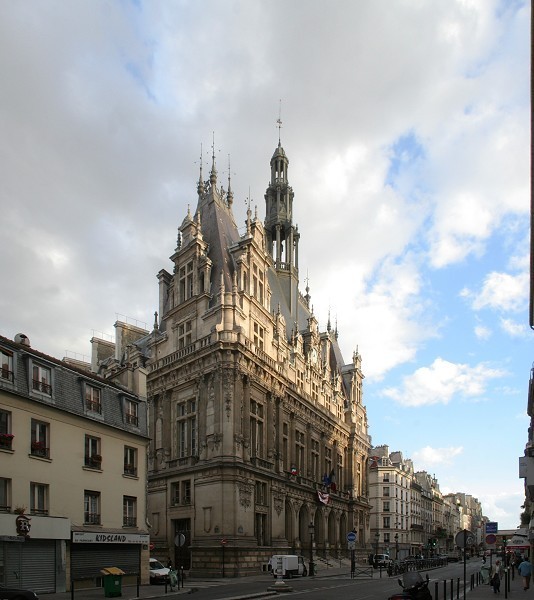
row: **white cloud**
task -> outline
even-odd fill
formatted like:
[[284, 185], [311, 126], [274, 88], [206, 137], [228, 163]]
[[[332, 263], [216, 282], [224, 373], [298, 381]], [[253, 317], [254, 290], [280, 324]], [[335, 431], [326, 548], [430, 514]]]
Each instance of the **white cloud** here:
[[499, 272], [492, 272], [486, 276], [481, 290], [477, 293], [472, 291], [468, 288], [464, 288], [461, 292], [461, 296], [471, 301], [471, 305], [474, 310], [480, 310], [486, 308], [490, 308], [498, 310], [518, 311], [524, 309], [528, 301], [529, 279], [528, 273], [520, 273], [516, 275]]
[[439, 465], [450, 465], [454, 463], [455, 459], [463, 454], [464, 450], [463, 446], [454, 447], [434, 448], [430, 446], [426, 446], [413, 453], [414, 464], [417, 470], [424, 470], [428, 471]]
[[491, 329], [483, 325], [479, 325], [475, 326], [475, 334], [478, 339], [485, 340], [489, 339], [491, 337], [492, 333]]
[[492, 379], [504, 377], [506, 374], [504, 370], [492, 368], [482, 362], [472, 367], [465, 364], [453, 363], [438, 357], [429, 367], [422, 367], [418, 369], [411, 375], [403, 377], [401, 388], [386, 387], [381, 393], [402, 405], [413, 407], [437, 404], [447, 404], [456, 396], [472, 399], [479, 398], [484, 395], [487, 386]]
[[517, 322], [510, 319], [501, 318], [500, 323], [501, 329], [507, 334], [512, 337], [525, 337], [531, 333], [527, 328], [526, 324]]

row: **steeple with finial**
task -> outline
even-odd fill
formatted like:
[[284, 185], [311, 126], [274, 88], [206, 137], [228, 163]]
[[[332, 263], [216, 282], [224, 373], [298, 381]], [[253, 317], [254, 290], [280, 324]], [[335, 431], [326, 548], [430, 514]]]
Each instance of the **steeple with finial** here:
[[298, 248], [299, 236], [293, 221], [293, 200], [294, 194], [288, 179], [288, 173], [289, 161], [281, 143], [281, 130], [282, 126], [280, 101], [279, 115], [276, 123], [278, 130], [278, 145], [270, 161], [271, 173], [270, 182], [265, 194], [266, 207], [265, 226], [266, 244], [267, 250], [271, 256], [287, 302], [292, 314], [292, 320], [296, 320], [298, 297]]

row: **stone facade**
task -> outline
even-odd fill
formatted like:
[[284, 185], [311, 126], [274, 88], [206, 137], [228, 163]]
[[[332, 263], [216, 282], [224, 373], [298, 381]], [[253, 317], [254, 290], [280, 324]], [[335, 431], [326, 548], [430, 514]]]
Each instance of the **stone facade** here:
[[363, 377], [359, 352], [354, 352], [351, 363], [345, 364], [339, 347], [337, 327], [321, 331], [310, 302], [309, 287], [304, 296], [299, 290], [298, 244], [301, 236], [293, 222], [293, 192], [288, 180], [288, 158], [279, 143], [271, 160], [271, 178], [266, 194], [266, 218], [264, 224], [248, 209], [243, 235], [239, 233], [232, 212], [233, 195], [230, 179], [226, 190], [218, 186], [214, 159], [207, 182], [200, 169], [196, 210], [188, 212], [179, 228], [176, 248], [171, 256], [172, 270], [159, 271], [159, 308], [152, 331], [123, 347], [122, 364], [143, 362], [147, 369], [147, 394], [150, 406], [150, 435], [148, 505], [154, 555], [204, 576], [239, 576], [261, 572], [272, 553], [304, 553], [309, 558], [311, 547], [318, 556], [338, 556], [347, 549], [346, 534], [353, 530], [358, 533], [357, 552], [362, 558], [369, 552], [369, 509], [366, 466], [370, 444], [366, 412], [362, 396]]

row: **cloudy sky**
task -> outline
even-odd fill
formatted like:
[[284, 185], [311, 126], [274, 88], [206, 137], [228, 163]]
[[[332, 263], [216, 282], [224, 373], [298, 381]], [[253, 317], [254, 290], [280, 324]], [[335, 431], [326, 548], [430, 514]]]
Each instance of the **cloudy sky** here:
[[277, 119], [282, 116], [281, 140], [290, 161], [289, 178], [295, 193], [294, 208], [299, 229], [301, 278], [309, 277], [311, 299], [323, 330], [329, 315], [336, 324], [347, 363], [357, 346], [364, 360], [365, 396], [373, 444], [388, 444], [437, 477], [443, 492], [467, 491], [482, 500], [485, 514], [504, 528], [516, 528], [524, 497], [517, 464], [527, 438], [527, 388], [534, 354], [528, 320], [529, 132], [529, 2], [525, 0], [273, 0], [34, 1], [6, 0], [0, 3], [0, 234], [4, 259], [1, 263], [0, 334], [10, 338], [23, 331], [34, 347], [57, 357], [89, 355], [92, 331], [111, 335], [116, 317], [152, 324], [157, 304], [157, 271], [170, 268], [177, 232], [189, 205], [195, 208], [199, 161], [209, 162], [213, 137], [220, 182], [226, 184], [230, 160], [236, 222], [244, 224], [247, 196], [263, 218], [270, 159], [278, 141]]

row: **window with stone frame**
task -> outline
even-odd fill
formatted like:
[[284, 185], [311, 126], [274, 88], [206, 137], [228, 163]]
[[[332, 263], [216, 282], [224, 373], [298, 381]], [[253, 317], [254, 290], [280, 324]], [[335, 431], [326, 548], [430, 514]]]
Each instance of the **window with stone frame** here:
[[296, 429], [295, 434], [295, 451], [296, 463], [297, 471], [299, 475], [304, 475], [305, 464], [304, 460], [305, 454], [305, 433]]
[[181, 349], [191, 345], [192, 343], [192, 337], [193, 321], [189, 320], [183, 322], [179, 324], [177, 329], [178, 341], [178, 348]]
[[324, 472], [328, 475], [331, 473], [332, 469], [332, 449], [327, 447], [325, 447], [325, 451], [324, 458], [325, 462], [324, 467]]
[[264, 274], [262, 269], [258, 265], [254, 263], [252, 273], [253, 295], [262, 305], [264, 301]]
[[255, 504], [260, 505], [267, 506], [268, 502], [267, 501], [267, 483], [260, 481], [255, 481]]
[[190, 261], [185, 265], [179, 268], [179, 301], [183, 302], [189, 299], [193, 296], [193, 261]]
[[251, 456], [259, 458], [264, 458], [264, 429], [265, 425], [264, 420], [264, 408], [263, 404], [254, 400], [251, 400], [250, 405], [250, 446]]
[[267, 515], [262, 512], [255, 512], [255, 535], [258, 546], [264, 546], [268, 544], [267, 537]]
[[264, 350], [265, 329], [260, 325], [256, 322], [254, 322], [253, 329], [253, 341], [255, 346], [261, 350]]
[[178, 458], [197, 455], [197, 406], [196, 399], [183, 400], [176, 405], [176, 424], [177, 446], [177, 454]]
[[288, 423], [284, 422], [282, 429], [282, 451], [283, 467], [285, 471], [288, 471], [290, 467], [289, 442], [289, 427]]
[[316, 481], [321, 480], [321, 476], [319, 470], [319, 441], [312, 439], [311, 442], [311, 466], [310, 464], [311, 478]]

